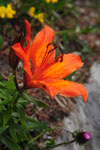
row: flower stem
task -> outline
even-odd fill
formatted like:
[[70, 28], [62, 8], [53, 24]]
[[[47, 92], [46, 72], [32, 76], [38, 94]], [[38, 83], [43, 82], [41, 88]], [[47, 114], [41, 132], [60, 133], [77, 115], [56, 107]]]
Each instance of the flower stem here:
[[72, 141], [64, 142], [60, 143], [53, 146], [50, 146], [42, 148], [41, 150], [47, 150], [51, 148], [54, 148], [59, 146], [71, 144], [72, 143], [76, 141], [74, 140], [70, 140]]
[[16, 77], [16, 70], [15, 69], [13, 70], [14, 80], [17, 91], [19, 91], [19, 88]]
[[63, 130], [67, 132], [72, 135], [72, 132], [70, 131], [66, 128], [60, 127], [56, 127]]
[[14, 105], [13, 103], [14, 107], [15, 106], [18, 100], [23, 93], [24, 92], [24, 88], [20, 88], [17, 81], [16, 74], [16, 69], [14, 69], [12, 70], [14, 77], [14, 82], [16, 87], [17, 93], [18, 91], [17, 95], [15, 95]]
[[47, 130], [46, 130], [42, 132], [30, 141], [28, 144], [31, 144], [32, 143], [43, 135], [45, 135], [43, 134], [47, 132]]

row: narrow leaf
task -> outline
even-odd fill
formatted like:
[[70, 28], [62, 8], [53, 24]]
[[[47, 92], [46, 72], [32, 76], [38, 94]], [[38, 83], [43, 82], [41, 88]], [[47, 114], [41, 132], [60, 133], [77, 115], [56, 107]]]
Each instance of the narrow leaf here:
[[23, 98], [27, 99], [28, 101], [33, 103], [37, 105], [39, 107], [48, 108], [49, 106], [42, 101], [39, 100], [30, 96], [25, 93], [23, 94]]
[[3, 113], [3, 128], [5, 128], [5, 126], [10, 118], [11, 117], [11, 113], [12, 111], [10, 107]]
[[1, 142], [7, 146], [10, 150], [20, 150], [22, 149], [18, 146], [19, 145], [15, 143], [9, 136], [4, 133], [0, 136], [0, 138]]

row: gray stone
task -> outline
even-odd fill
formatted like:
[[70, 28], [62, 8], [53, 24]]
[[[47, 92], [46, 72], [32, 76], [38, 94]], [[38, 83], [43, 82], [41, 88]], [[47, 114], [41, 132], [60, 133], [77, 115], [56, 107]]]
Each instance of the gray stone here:
[[[65, 129], [65, 126], [68, 130], [73, 131], [77, 130], [78, 129], [82, 129], [91, 133], [92, 137], [91, 141], [82, 146], [77, 145], [79, 144], [74, 143], [67, 146], [66, 147], [62, 146], [58, 147], [52, 150], [100, 150], [100, 62], [95, 62], [91, 68], [90, 71], [91, 76], [89, 80], [89, 83], [85, 85], [87, 89], [88, 93], [88, 99], [86, 103], [83, 102], [81, 98], [77, 99], [77, 103], [75, 106], [75, 107], [68, 117], [65, 117], [63, 121], [64, 127]], [[63, 142], [66, 141], [71, 140], [72, 138], [67, 132], [63, 131], [61, 136], [58, 138], [57, 143]]]

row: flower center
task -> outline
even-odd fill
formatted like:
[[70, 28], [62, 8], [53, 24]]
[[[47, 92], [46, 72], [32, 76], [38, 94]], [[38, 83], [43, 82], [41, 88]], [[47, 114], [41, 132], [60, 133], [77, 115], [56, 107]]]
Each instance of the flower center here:
[[[55, 46], [54, 47], [54, 48], [49, 51], [48, 54], [49, 54], [55, 50], [57, 47], [58, 49], [61, 53], [61, 55], [56, 58], [55, 62], [59, 62], [57, 61], [63, 62], [63, 59], [64, 53], [61, 49], [60, 50], [58, 45], [57, 45]], [[51, 43], [50, 42], [47, 46], [47, 50], [49, 46], [53, 44]]]

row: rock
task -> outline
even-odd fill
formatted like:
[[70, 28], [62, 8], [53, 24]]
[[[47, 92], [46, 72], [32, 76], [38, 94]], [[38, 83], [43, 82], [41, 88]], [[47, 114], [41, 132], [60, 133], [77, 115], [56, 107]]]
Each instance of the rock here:
[[[52, 149], [55, 150], [68, 150], [66, 149], [75, 150], [100, 150], [100, 62], [95, 62], [92, 66], [90, 70], [91, 78], [90, 76], [89, 83], [85, 85], [87, 89], [88, 93], [88, 99], [86, 103], [83, 102], [81, 98], [77, 99], [77, 104], [75, 104], [75, 108], [71, 112], [69, 116], [64, 118], [63, 123], [66, 128], [71, 131], [74, 131], [78, 129], [82, 129], [91, 133], [92, 137], [92, 138], [89, 142], [82, 146], [77, 145], [79, 144], [74, 143], [67, 146], [66, 147], [62, 146]], [[73, 139], [72, 138], [67, 132], [63, 131], [61, 136], [58, 138], [57, 143], [58, 143], [66, 141]]]
[[92, 137], [93, 137], [91, 141], [91, 145], [93, 150], [95, 149], [96, 150], [100, 150], [100, 62], [95, 62], [91, 68], [91, 78], [89, 80], [89, 84], [86, 85], [88, 92], [88, 100], [86, 104], [86, 107], [84, 107], [84, 112], [92, 129], [91, 134], [92, 132]]

